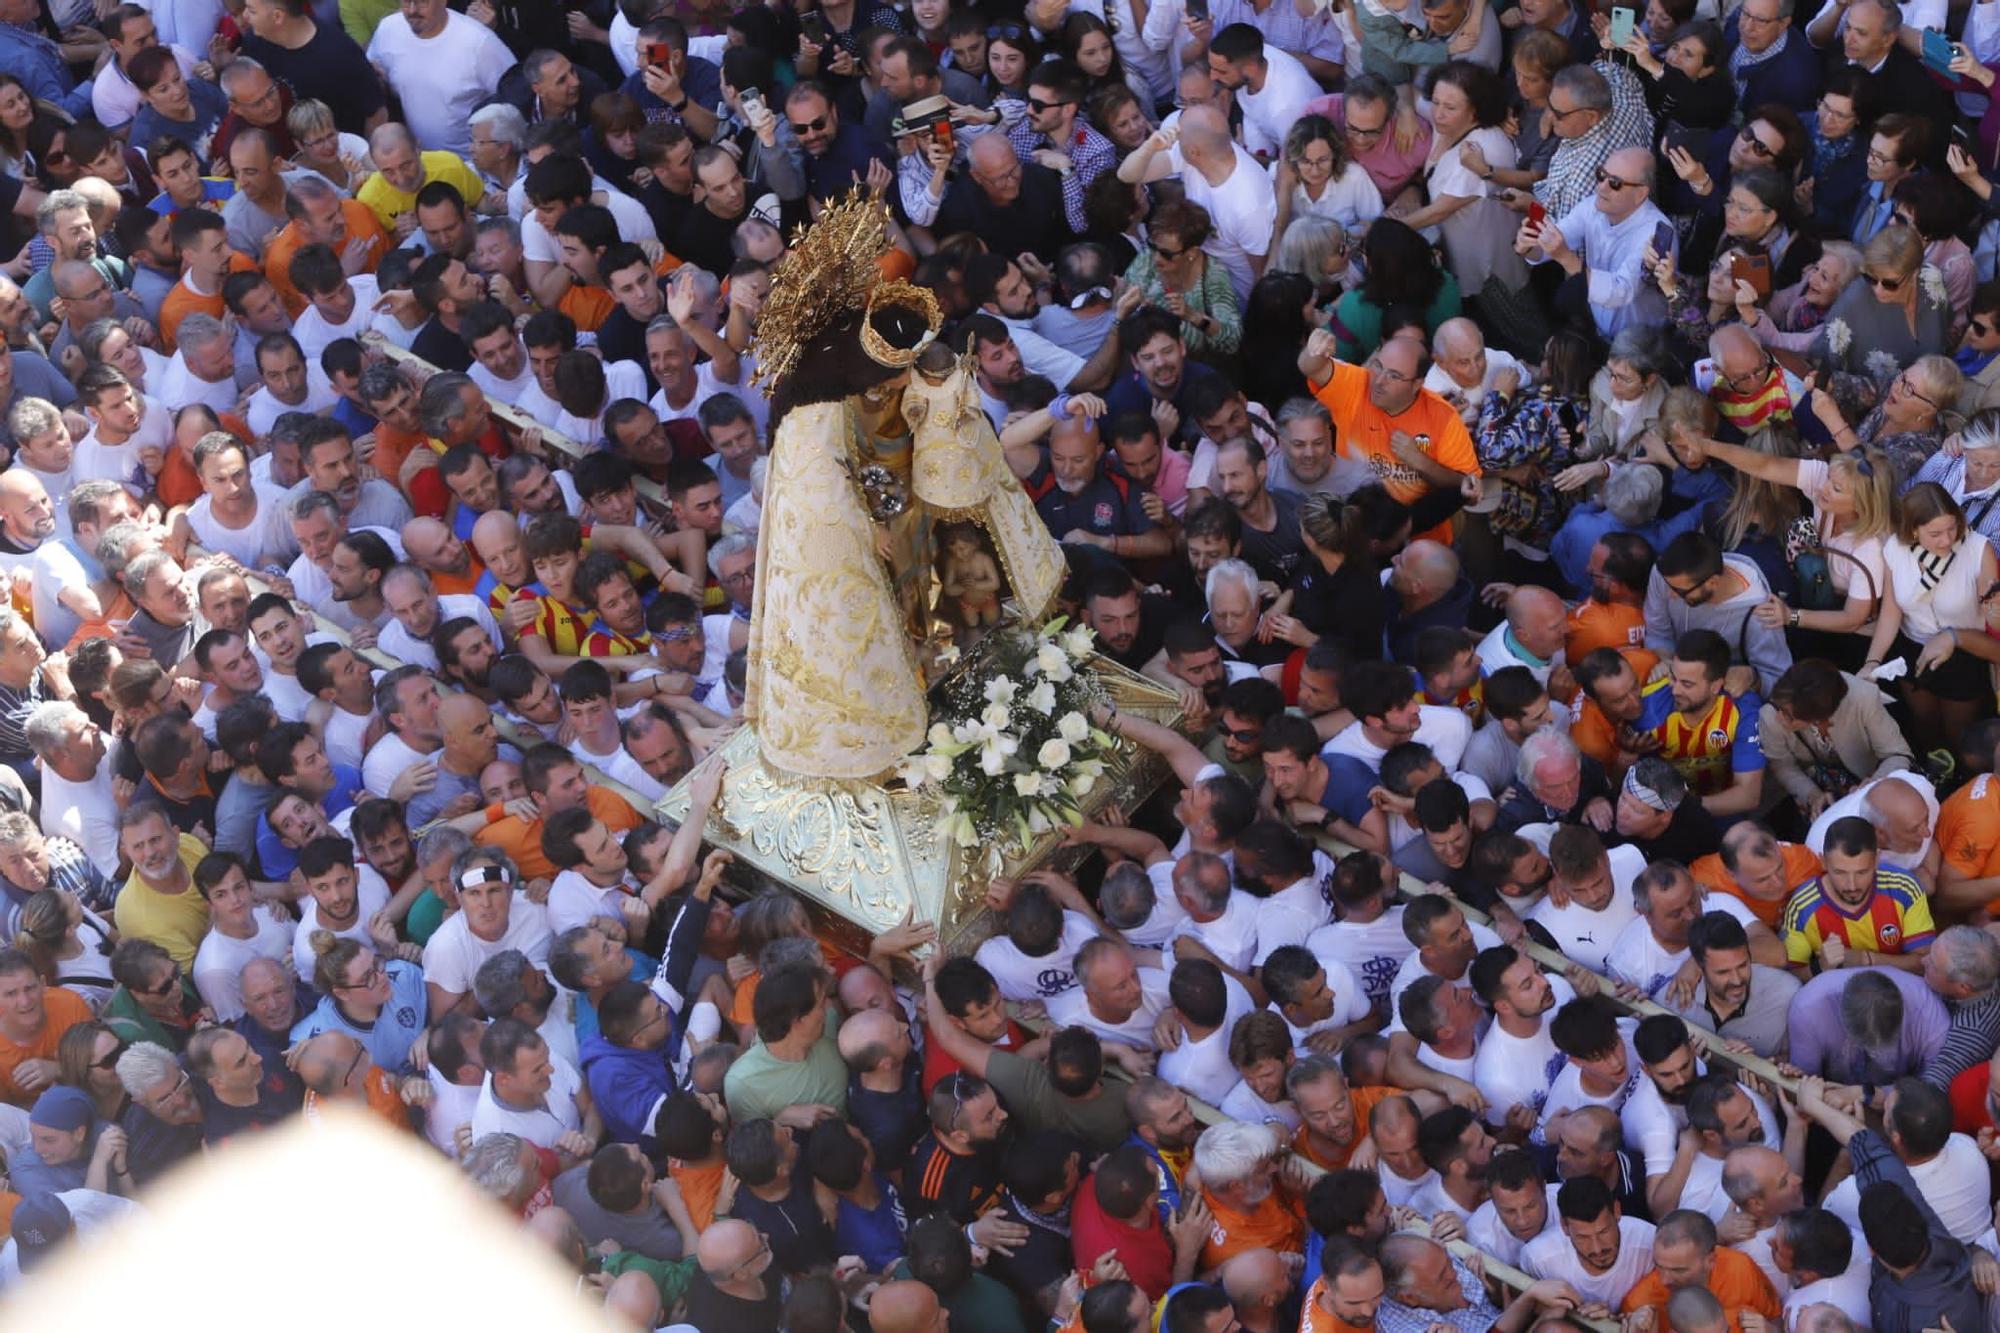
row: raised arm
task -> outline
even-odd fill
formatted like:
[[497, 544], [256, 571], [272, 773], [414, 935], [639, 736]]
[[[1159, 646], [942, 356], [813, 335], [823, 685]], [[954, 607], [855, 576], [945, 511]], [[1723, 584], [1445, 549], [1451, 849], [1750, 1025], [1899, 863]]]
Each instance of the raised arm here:
[[1133, 742], [1159, 754], [1168, 761], [1176, 776], [1183, 785], [1192, 785], [1211, 761], [1189, 741], [1171, 729], [1135, 714], [1113, 710], [1106, 722], [1109, 728]]

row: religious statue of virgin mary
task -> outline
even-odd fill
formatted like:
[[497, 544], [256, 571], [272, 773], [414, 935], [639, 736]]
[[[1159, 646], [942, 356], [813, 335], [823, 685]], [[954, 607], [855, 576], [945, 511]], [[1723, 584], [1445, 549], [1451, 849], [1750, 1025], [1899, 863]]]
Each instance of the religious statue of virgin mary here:
[[934, 342], [943, 319], [933, 294], [901, 280], [884, 280], [879, 262], [887, 247], [882, 204], [860, 192], [824, 211], [781, 260], [758, 325], [759, 378], [772, 399], [773, 435], [759, 538], [756, 588], [750, 625], [745, 715], [768, 766], [796, 775], [827, 779], [880, 779], [923, 743], [928, 721], [925, 690], [931, 650], [925, 640], [931, 567], [929, 520], [940, 515], [980, 522], [996, 543], [1024, 616], [1040, 617], [1061, 578], [1062, 557], [1004, 463], [985, 414], [959, 412], [961, 367], [944, 384], [927, 377], [904, 410], [912, 368]]

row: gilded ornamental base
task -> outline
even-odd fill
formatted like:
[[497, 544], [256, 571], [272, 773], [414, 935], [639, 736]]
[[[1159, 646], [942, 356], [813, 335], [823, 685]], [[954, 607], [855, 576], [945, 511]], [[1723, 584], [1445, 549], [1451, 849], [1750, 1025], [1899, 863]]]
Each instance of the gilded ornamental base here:
[[[1044, 866], [1067, 868], [1083, 858], [1083, 850], [1064, 847], [1060, 832], [1045, 833], [1023, 852], [987, 845], [959, 848], [940, 830], [938, 795], [908, 790], [900, 780], [828, 780], [796, 776], [765, 765], [754, 731], [744, 726], [719, 751], [730, 769], [704, 840], [735, 855], [744, 887], [759, 888], [765, 880], [787, 886], [804, 899], [826, 938], [861, 956], [872, 938], [910, 914], [938, 925], [940, 945], [950, 954], [968, 953], [994, 929], [984, 897], [994, 877], [1015, 877]], [[1121, 743], [1103, 780], [1082, 801], [1088, 819], [1113, 804], [1129, 811], [1150, 796], [1168, 774], [1159, 755]], [[1176, 692], [1100, 656], [1092, 664], [1117, 707], [1171, 727], [1181, 720]], [[677, 826], [690, 806], [685, 779], [655, 807], [662, 819]]]

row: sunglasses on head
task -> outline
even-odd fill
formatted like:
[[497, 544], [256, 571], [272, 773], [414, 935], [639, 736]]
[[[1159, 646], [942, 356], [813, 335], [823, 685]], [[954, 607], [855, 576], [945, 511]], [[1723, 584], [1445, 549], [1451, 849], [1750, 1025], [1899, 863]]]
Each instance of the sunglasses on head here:
[[988, 27], [985, 34], [988, 40], [993, 40], [997, 39], [1018, 42], [1022, 41], [1025, 36], [1025, 31], [1022, 26], [1014, 24], [997, 24]]

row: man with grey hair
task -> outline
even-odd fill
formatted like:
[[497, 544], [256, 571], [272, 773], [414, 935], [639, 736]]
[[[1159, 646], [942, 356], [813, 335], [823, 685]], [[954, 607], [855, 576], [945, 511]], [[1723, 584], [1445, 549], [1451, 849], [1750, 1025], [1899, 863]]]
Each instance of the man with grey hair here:
[[1291, 645], [1282, 642], [1260, 643], [1257, 634], [1262, 602], [1261, 582], [1255, 568], [1240, 559], [1225, 558], [1209, 568], [1203, 589], [1208, 611], [1206, 622], [1225, 661], [1239, 661], [1258, 667], [1280, 662], [1292, 651]]
[[138, 300], [121, 290], [93, 264], [76, 260], [63, 260], [51, 266], [56, 293], [64, 303], [64, 319], [55, 339], [49, 344], [48, 355], [55, 364], [68, 366], [72, 374], [80, 372], [84, 364], [79, 343], [82, 331], [97, 319], [112, 319], [124, 328], [134, 342], [151, 346], [156, 331]]
[[49, 655], [27, 619], [9, 608], [0, 607], [0, 760], [16, 770], [32, 791], [39, 791], [39, 775], [26, 730], [29, 717], [46, 701], [69, 701], [75, 698], [68, 676], [68, 658], [62, 654]]
[[1566, 213], [1523, 222], [1514, 249], [1532, 262], [1555, 262], [1567, 276], [1557, 306], [1586, 304], [1600, 336], [1609, 339], [1631, 324], [1659, 323], [1665, 319], [1665, 302], [1645, 263], [1658, 224], [1667, 219], [1652, 201], [1655, 165], [1651, 149], [1629, 145], [1610, 152], [1595, 173], [1594, 196], [1575, 203]]
[[[1652, 123], [1642, 86], [1630, 69], [1607, 59], [1591, 65], [1573, 65], [1558, 71], [1552, 83], [1548, 106], [1553, 136], [1559, 141], [1547, 175], [1533, 187], [1532, 198], [1544, 204], [1551, 220], [1566, 218], [1574, 208], [1590, 202], [1598, 173], [1612, 153], [1625, 148], [1650, 147]], [[1525, 211], [1530, 199], [1525, 193], [1509, 198], [1509, 204]]]
[[443, 0], [411, 0], [410, 4], [388, 14], [377, 25], [367, 45], [367, 57], [400, 99], [405, 119], [418, 142], [427, 149], [444, 150], [463, 156], [472, 146], [467, 117], [494, 95], [504, 74], [512, 67], [515, 57], [489, 27], [447, 7]]
[[199, 1155], [202, 1143], [202, 1110], [189, 1076], [174, 1053], [151, 1041], [140, 1041], [124, 1049], [116, 1058], [115, 1074], [131, 1101], [118, 1122], [127, 1135], [127, 1166], [136, 1185], [145, 1186], [174, 1165]]
[[1598, 497], [1573, 507], [1550, 543], [1550, 554], [1569, 592], [1580, 598], [1591, 596], [1595, 589], [1592, 566], [1594, 549], [1611, 533], [1630, 533], [1643, 539], [1652, 551], [1658, 551], [1677, 536], [1698, 526], [1702, 512], [1698, 505], [1666, 519], [1658, 518], [1665, 484], [1660, 470], [1649, 465], [1610, 463]]
[[37, 231], [53, 252], [51, 264], [22, 285], [22, 292], [35, 308], [38, 323], [52, 319], [52, 302], [58, 294], [54, 285], [54, 265], [71, 260], [92, 264], [120, 291], [130, 286], [130, 268], [122, 261], [99, 253], [98, 238], [87, 197], [72, 188], [49, 192], [36, 209]]
[[1510, 784], [1504, 790], [1493, 827], [1508, 832], [1528, 824], [1555, 823], [1586, 823], [1601, 833], [1610, 831], [1615, 816], [1612, 787], [1601, 763], [1581, 753], [1563, 729], [1546, 725], [1526, 736], [1520, 743]]
[[527, 131], [526, 119], [518, 109], [505, 102], [492, 102], [474, 111], [467, 121], [470, 158], [488, 187], [505, 193], [518, 181], [522, 173]]
[[[707, 567], [731, 603], [728, 610], [703, 616], [705, 655], [698, 679], [716, 682], [708, 697], [725, 701], [721, 713], [729, 713], [722, 679], [724, 664], [731, 653], [747, 648], [749, 618], [754, 598], [757, 539], [742, 533], [729, 533], [710, 545], [706, 554]], [[696, 700], [709, 707], [705, 698]]]
[[482, 1012], [490, 1018], [515, 1018], [536, 1031], [551, 1051], [573, 1065], [578, 1063], [579, 1044], [574, 1024], [574, 996], [559, 990], [539, 966], [531, 962], [521, 950], [510, 948], [495, 953], [481, 964], [473, 976], [473, 994]]
[[1256, 1215], [1267, 1224], [1281, 1207], [1275, 1197], [1282, 1174], [1288, 1187], [1300, 1182], [1300, 1163], [1287, 1155], [1282, 1125], [1226, 1121], [1205, 1128], [1193, 1146], [1193, 1165], [1200, 1181], [1201, 1195], [1213, 1216], [1246, 1219]]
[[399, 562], [384, 575], [379, 588], [392, 620], [381, 629], [377, 644], [387, 655], [436, 673], [439, 663], [429, 638], [443, 622], [463, 617], [471, 619], [488, 634], [497, 652], [503, 648], [502, 634], [483, 597], [470, 594], [437, 594], [430, 575], [415, 563]]
[[101, 874], [114, 875], [119, 862], [117, 821], [119, 806], [113, 794], [113, 765], [107, 761], [105, 733], [72, 701], [49, 701], [28, 713], [24, 729], [25, 738], [41, 767], [41, 827], [46, 834], [63, 836], [85, 849]]
[[238, 400], [233, 343], [230, 334], [221, 321], [200, 311], [183, 316], [175, 330], [176, 350], [151, 398], [180, 406], [200, 402], [219, 414], [235, 412]]
[[1925, 1081], [1948, 1088], [1959, 1074], [1991, 1056], [2000, 1043], [2000, 942], [1985, 930], [1967, 925], [1954, 925], [1941, 931], [1925, 958], [1921, 974], [1926, 986], [1943, 1001], [1951, 1023], [1941, 1047], [1924, 1066], [1920, 1075]]
[[1384, 1300], [1377, 1314], [1378, 1325], [1389, 1328], [1445, 1326], [1456, 1329], [1489, 1329], [1499, 1322], [1502, 1311], [1490, 1301], [1479, 1273], [1450, 1254], [1441, 1243], [1427, 1236], [1396, 1231], [1384, 1239], [1378, 1252], [1385, 1285]]
[[1424, 387], [1449, 402], [1471, 426], [1475, 423], [1488, 391], [1498, 387], [1511, 393], [1532, 384], [1532, 369], [1504, 350], [1489, 347], [1478, 324], [1470, 318], [1456, 317], [1439, 324], [1432, 337], [1432, 365], [1425, 378]]
[[1273, 420], [1281, 445], [1269, 458], [1266, 485], [1273, 490], [1286, 490], [1305, 495], [1320, 493], [1344, 495], [1373, 478], [1364, 465], [1339, 458], [1335, 450], [1335, 435], [1329, 410], [1315, 398], [1300, 396], [1283, 402]]
[[525, 1215], [530, 1205], [548, 1186], [534, 1145], [511, 1133], [496, 1131], [476, 1138], [461, 1160], [461, 1168], [475, 1188], [518, 1215]]

